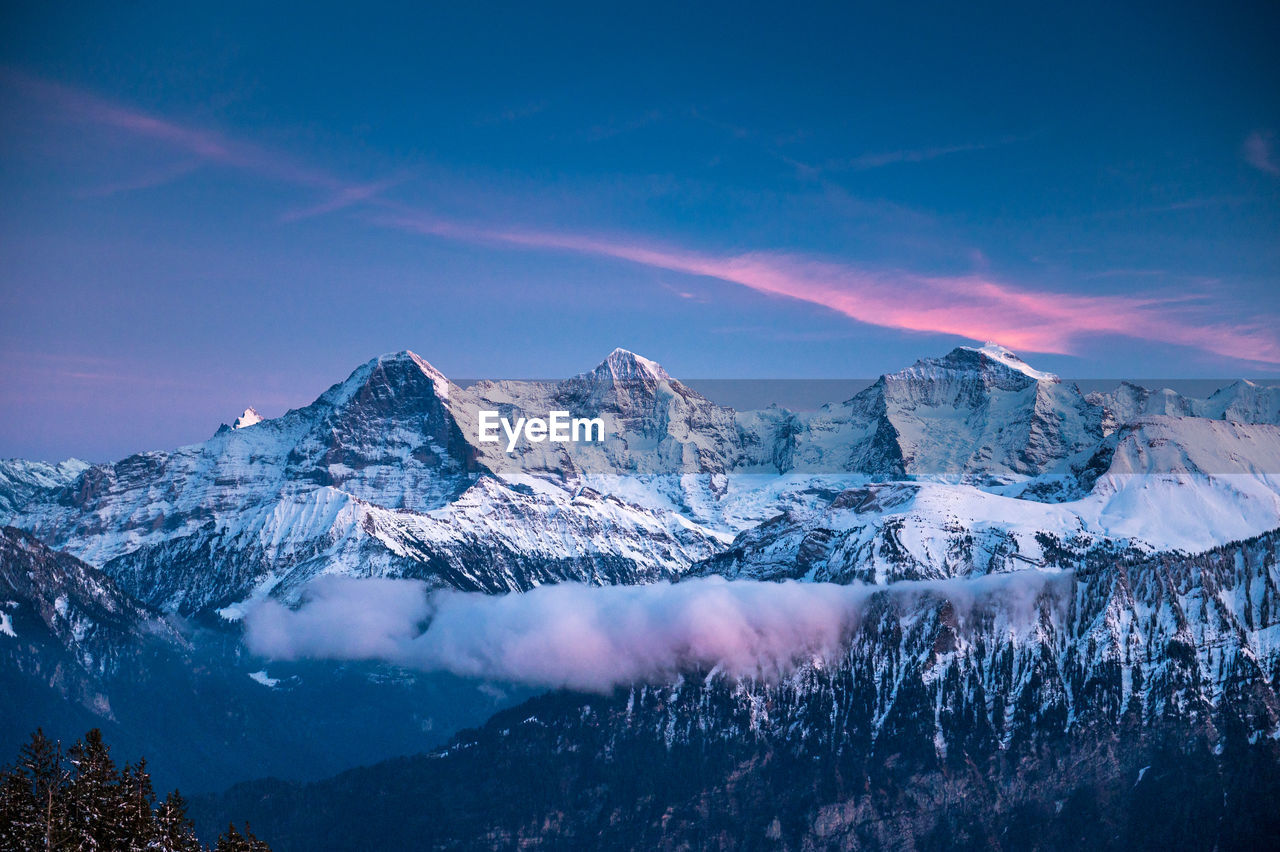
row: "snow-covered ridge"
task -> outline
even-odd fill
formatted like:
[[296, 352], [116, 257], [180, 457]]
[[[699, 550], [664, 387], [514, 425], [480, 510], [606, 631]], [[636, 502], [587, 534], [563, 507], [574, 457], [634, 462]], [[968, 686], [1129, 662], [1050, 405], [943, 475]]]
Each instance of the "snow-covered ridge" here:
[[[617, 349], [591, 370], [559, 382], [484, 382], [462, 389], [413, 352], [373, 358], [306, 407], [169, 452], [144, 453], [108, 465], [9, 463], [0, 464], [0, 517], [100, 568], [146, 602], [183, 613], [226, 608], [257, 594], [289, 595], [321, 573], [419, 577], [435, 584], [482, 591], [520, 590], [569, 578], [593, 583], [642, 582], [700, 572], [893, 580], [1053, 566], [1045, 535], [1068, 546], [1196, 550], [1280, 526], [1280, 428], [1231, 420], [1228, 410], [1266, 415], [1267, 389], [1244, 383], [1225, 390], [1197, 417], [1130, 417], [1114, 397], [1089, 397], [995, 345], [960, 349], [886, 376], [851, 399], [814, 412], [735, 412], [692, 391], [651, 360]], [[525, 444], [512, 454], [476, 441], [475, 413], [482, 409], [536, 416], [558, 409], [605, 419], [607, 440], [593, 445]], [[1152, 395], [1121, 389], [1145, 409]]]
[[977, 352], [1012, 369], [1016, 370], [1038, 381], [1057, 382], [1061, 380], [1054, 374], [1035, 370], [1012, 351], [994, 342], [987, 342], [983, 346], [971, 350]]
[[36, 493], [66, 487], [91, 466], [88, 462], [73, 458], [54, 464], [45, 462], [16, 459], [0, 460], [0, 513], [15, 511]]

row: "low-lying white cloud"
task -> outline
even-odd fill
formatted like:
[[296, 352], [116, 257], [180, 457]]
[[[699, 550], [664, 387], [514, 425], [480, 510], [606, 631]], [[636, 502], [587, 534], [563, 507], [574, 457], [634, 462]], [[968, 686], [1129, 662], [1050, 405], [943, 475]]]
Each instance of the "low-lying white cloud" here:
[[[296, 609], [270, 599], [257, 605], [245, 617], [247, 647], [254, 653], [280, 660], [309, 658], [383, 661], [418, 669], [542, 686], [607, 691], [619, 685], [669, 680], [681, 672], [717, 668], [733, 676], [773, 679], [814, 658], [831, 659], [840, 652], [860, 620], [868, 600], [886, 587], [785, 581], [781, 583], [707, 578], [649, 585], [597, 587], [571, 583], [540, 587], [522, 594], [493, 595], [436, 590], [414, 580], [325, 577], [310, 584]], [[910, 598], [928, 593], [945, 595], [962, 612], [978, 601], [998, 594], [1003, 608], [1030, 621], [1038, 595], [1053, 575], [1030, 571], [976, 580], [894, 584], [889, 594]]]

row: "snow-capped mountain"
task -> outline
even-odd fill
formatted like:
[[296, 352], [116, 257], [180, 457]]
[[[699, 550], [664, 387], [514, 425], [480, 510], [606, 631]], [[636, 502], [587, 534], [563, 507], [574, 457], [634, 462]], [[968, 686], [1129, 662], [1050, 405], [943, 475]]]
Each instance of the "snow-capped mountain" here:
[[[131, 595], [169, 611], [239, 613], [243, 601], [269, 593], [292, 599], [305, 582], [320, 573], [415, 577], [467, 590], [517, 590], [557, 580], [640, 582], [714, 570], [770, 577], [747, 554], [781, 553], [784, 576], [807, 575], [788, 555], [800, 543], [813, 576], [891, 579], [982, 572], [1046, 564], [1038, 540], [1046, 534], [1073, 547], [1105, 542], [1119, 550], [1202, 549], [1279, 526], [1276, 428], [1196, 418], [1143, 418], [1155, 396], [1127, 386], [1103, 401], [1032, 367], [999, 346], [956, 349], [885, 377], [851, 399], [813, 412], [736, 412], [695, 393], [649, 359], [618, 349], [594, 369], [561, 382], [485, 382], [461, 389], [413, 352], [372, 359], [306, 407], [169, 452], [144, 453], [109, 465], [5, 463], [0, 517], [106, 571]], [[478, 441], [479, 411], [492, 409], [513, 420], [560, 410], [605, 421], [603, 442], [521, 444], [509, 455], [504, 444]], [[1242, 383], [1215, 395], [1217, 408], [1265, 413], [1266, 389]]]
[[1125, 381], [1112, 391], [1090, 393], [1087, 398], [1090, 404], [1103, 408], [1103, 428], [1108, 434], [1123, 424], [1147, 415], [1198, 416], [1204, 407], [1203, 401], [1198, 401], [1167, 388], [1153, 389]]
[[252, 406], [245, 409], [243, 413], [234, 421], [231, 427], [233, 429], [239, 429], [254, 425], [263, 421], [264, 417]]
[[67, 486], [92, 465], [78, 459], [70, 459], [56, 464], [16, 459], [0, 460], [0, 513], [14, 512], [26, 504], [39, 492], [50, 492]]
[[[553, 583], [638, 584], [697, 575], [877, 583], [889, 593], [862, 623], [843, 664], [808, 667], [783, 684], [743, 684], [721, 676], [635, 692], [628, 705], [594, 703], [603, 747], [630, 749], [653, 735], [664, 747], [766, 742], [768, 756], [793, 748], [938, 761], [1017, 762], [1023, 745], [1135, 724], [1142, 747], [1105, 766], [1117, 773], [1147, 765], [1146, 745], [1173, 712], [1193, 706], [1220, 731], [1243, 729], [1263, 747], [1275, 736], [1275, 539], [1280, 523], [1280, 428], [1269, 422], [1269, 389], [1241, 383], [1200, 401], [1125, 385], [1108, 395], [1089, 395], [990, 344], [924, 360], [818, 411], [735, 411], [696, 393], [649, 359], [618, 349], [596, 367], [564, 381], [453, 383], [423, 359], [408, 352], [372, 359], [306, 407], [218, 432], [202, 443], [105, 464], [6, 462], [0, 465], [0, 521], [14, 526], [8, 601], [0, 612], [0, 650], [41, 633], [41, 652], [8, 657], [2, 677], [35, 709], [62, 706], [115, 722], [120, 737], [182, 739], [202, 725], [227, 741], [226, 760], [181, 768], [199, 779], [224, 778], [246, 761], [288, 775], [292, 764], [245, 732], [265, 725], [299, 754], [297, 773], [330, 770], [434, 745], [424, 725], [448, 732], [498, 707], [486, 684], [441, 682], [373, 666], [276, 664], [245, 655], [239, 619], [266, 595], [294, 606], [320, 574], [418, 578], [435, 587], [502, 594]], [[478, 416], [487, 409], [513, 420], [560, 410], [605, 422], [603, 442], [500, 444], [478, 440]], [[559, 743], [583, 736], [582, 706], [571, 698], [545, 729]], [[908, 580], [972, 584], [909, 599], [896, 596]], [[984, 582], [1010, 597], [962, 610]], [[559, 751], [540, 752], [536, 739], [514, 745], [554, 768]], [[193, 696], [217, 694], [236, 708], [231, 716]], [[1014, 619], [1007, 606], [1034, 600], [1030, 621]], [[315, 744], [336, 735], [345, 745], [338, 755]], [[508, 748], [504, 734], [475, 752]], [[60, 574], [30, 565], [77, 566]]]
[[1247, 380], [1239, 380], [1219, 389], [1206, 399], [1196, 399], [1167, 388], [1151, 389], [1129, 382], [1123, 382], [1113, 391], [1103, 393], [1099, 392], [1088, 395], [1090, 403], [1104, 408], [1104, 422], [1111, 428], [1147, 415], [1164, 415], [1216, 419], [1248, 424], [1280, 424], [1280, 388], [1260, 385]]
[[868, 483], [840, 492], [826, 502], [793, 505], [787, 511], [740, 534], [729, 548], [697, 568], [698, 572], [759, 579], [801, 578], [820, 581], [889, 583], [905, 579], [936, 579], [1017, 571], [1028, 567], [1074, 569], [1079, 554], [1106, 546], [1119, 556], [1165, 550], [1196, 552], [1275, 528], [1280, 508], [1280, 427], [1152, 416], [1124, 427], [1107, 467], [1086, 496], [1051, 504], [983, 490], [972, 485], [929, 481]]
[[1280, 424], [1280, 388], [1272, 386], [1262, 386], [1246, 380], [1240, 380], [1217, 391], [1206, 400], [1200, 411], [1201, 416], [1244, 423], [1259, 423]]
[[594, 369], [560, 382], [481, 382], [452, 397], [451, 408], [470, 436], [477, 434], [473, 424], [478, 410], [498, 410], [504, 417], [531, 416], [544, 417], [553, 410], [568, 411], [572, 417], [600, 418], [604, 423], [604, 441], [521, 444], [514, 455], [506, 452], [505, 442], [477, 444], [486, 466], [497, 473], [550, 473], [560, 477], [592, 473], [614, 475], [677, 474], [722, 474], [742, 464], [741, 440], [732, 410], [714, 403], [672, 378], [658, 363], [618, 348]]
[[791, 454], [796, 469], [861, 472], [880, 479], [927, 475], [966, 475], [995, 479], [1016, 475], [1036, 475], [1060, 468], [1070, 459], [1095, 447], [1102, 437], [1101, 410], [1087, 402], [1076, 386], [1063, 384], [1056, 376], [1034, 370], [1007, 349], [990, 344], [978, 349], [961, 347], [942, 358], [922, 360], [902, 372], [882, 376], [875, 384], [840, 406], [832, 406], [803, 421]]
[[66, 554], [52, 551], [28, 534], [11, 527], [0, 528], [0, 638], [7, 639], [0, 647], [20, 671], [53, 676], [81, 685], [114, 673], [122, 655], [147, 633], [165, 630], [155, 614], [128, 597], [102, 572]]
[[[318, 573], [415, 576], [466, 589], [518, 589], [562, 579], [625, 582], [673, 576], [720, 547], [722, 536], [672, 512], [661, 514], [576, 484], [531, 477], [500, 480], [488, 475], [474, 431], [467, 426], [478, 394], [463, 392], [415, 354], [403, 353], [368, 362], [309, 406], [247, 428], [221, 430], [207, 441], [166, 453], [148, 453], [86, 470], [73, 482], [53, 482], [7, 518], [106, 571], [140, 600], [188, 615], [275, 590], [284, 595]], [[556, 405], [574, 405], [573, 394], [610, 407], [607, 415], [642, 427], [646, 417], [665, 424], [671, 419], [655, 409], [668, 394], [691, 393], [665, 379], [648, 383], [646, 392], [629, 388], [631, 380], [650, 375], [630, 353], [616, 353], [597, 370], [554, 387], [526, 383], [518, 388], [526, 399], [549, 394]], [[647, 446], [663, 443], [652, 436], [636, 438]], [[558, 481], [573, 467], [551, 469]], [[530, 463], [531, 470], [547, 475], [548, 469]]]

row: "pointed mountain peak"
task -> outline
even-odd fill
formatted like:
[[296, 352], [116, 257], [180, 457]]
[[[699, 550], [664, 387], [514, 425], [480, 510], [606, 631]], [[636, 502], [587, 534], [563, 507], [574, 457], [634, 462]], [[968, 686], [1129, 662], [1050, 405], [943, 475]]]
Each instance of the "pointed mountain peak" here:
[[1219, 392], [1226, 391], [1250, 389], [1255, 389], [1259, 387], [1257, 383], [1247, 379], [1237, 379], [1218, 391]]
[[403, 367], [408, 368], [416, 368], [433, 379], [447, 380], [444, 374], [415, 352], [406, 349], [401, 351], [382, 355], [375, 359], [372, 363], [385, 368]]
[[663, 381], [671, 378], [662, 366], [655, 362], [623, 348], [617, 348], [592, 371], [599, 376], [606, 376], [619, 380], [636, 380], [651, 379]]
[[236, 430], [241, 429], [262, 422], [265, 418], [251, 406], [246, 408], [242, 414], [233, 422], [231, 429]]
[[1007, 369], [1020, 373], [1038, 381], [1058, 382], [1059, 378], [1054, 374], [1037, 370], [1033, 368], [1011, 350], [997, 343], [989, 342], [980, 347], [958, 347], [940, 361], [947, 366], [964, 366], [972, 364], [984, 367], [999, 365]]
[[407, 349], [373, 358], [356, 368], [344, 381], [332, 386], [313, 403], [328, 409], [344, 405], [361, 394], [375, 387], [380, 388], [408, 386], [416, 385], [419, 378], [427, 377], [439, 399], [449, 398], [451, 385], [447, 377], [424, 359]]
[[446, 399], [449, 395], [450, 381], [442, 372], [416, 353], [408, 349], [383, 355], [369, 363], [375, 373], [379, 369], [385, 372], [401, 374], [410, 373], [420, 373], [428, 378], [432, 383], [438, 396]]

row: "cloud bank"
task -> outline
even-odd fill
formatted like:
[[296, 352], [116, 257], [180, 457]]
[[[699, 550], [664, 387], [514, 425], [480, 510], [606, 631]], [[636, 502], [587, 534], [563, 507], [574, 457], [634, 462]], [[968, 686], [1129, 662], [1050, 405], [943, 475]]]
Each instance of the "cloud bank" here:
[[429, 590], [424, 582], [411, 580], [326, 577], [309, 584], [297, 609], [268, 599], [247, 612], [245, 642], [252, 653], [279, 660], [320, 659], [381, 661], [417, 669], [540, 686], [603, 692], [638, 682], [668, 682], [682, 672], [718, 669], [732, 676], [776, 679], [807, 660], [835, 658], [858, 626], [867, 601], [877, 593], [894, 595], [907, 607], [925, 594], [946, 596], [962, 614], [979, 601], [998, 596], [1001, 608], [1030, 623], [1044, 585], [1065, 576], [1028, 571], [975, 580], [896, 584], [891, 587], [697, 578], [673, 584], [597, 587], [571, 583], [540, 587], [523, 594], [492, 595]]

